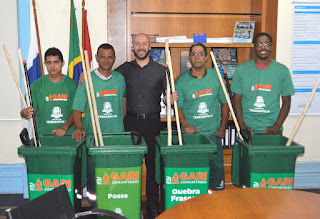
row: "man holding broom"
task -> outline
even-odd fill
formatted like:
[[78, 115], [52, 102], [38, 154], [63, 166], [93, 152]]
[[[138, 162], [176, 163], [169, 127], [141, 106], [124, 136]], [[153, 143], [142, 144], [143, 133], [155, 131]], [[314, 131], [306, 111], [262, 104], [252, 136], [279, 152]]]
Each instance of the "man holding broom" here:
[[202, 43], [196, 43], [191, 46], [189, 52], [189, 59], [193, 67], [178, 77], [175, 83], [176, 89], [179, 94], [178, 109], [180, 121], [184, 131], [188, 134], [192, 134], [199, 133], [208, 137], [217, 144], [217, 153], [213, 154], [210, 163], [210, 168], [209, 189], [214, 190], [220, 190], [224, 189], [225, 180], [223, 162], [223, 152], [221, 139], [224, 138], [227, 125], [229, 110], [227, 103], [216, 72], [212, 69], [205, 67], [205, 65], [208, 59], [207, 49]]
[[[33, 107], [24, 108], [20, 113], [23, 118], [30, 119], [34, 113], [36, 116], [36, 121], [38, 133], [40, 135], [51, 133], [55, 134], [57, 136], [64, 136], [73, 123], [72, 114], [72, 105], [77, 85], [75, 81], [69, 77], [62, 74], [62, 68], [64, 64], [62, 53], [59, 49], [53, 47], [48, 49], [45, 53], [45, 65], [49, 74], [40, 78], [33, 82], [30, 88], [31, 92]], [[73, 128], [69, 130], [72, 131]]]
[[[266, 33], [258, 33], [254, 40], [256, 58], [249, 61], [238, 66], [235, 72], [231, 87], [233, 94], [235, 107], [240, 127], [243, 130], [248, 129], [251, 134], [257, 131], [269, 135], [273, 135], [282, 134], [282, 125], [285, 120], [286, 119], [290, 109], [291, 97], [295, 92], [289, 70], [287, 67], [269, 58], [272, 51], [272, 39], [270, 35]], [[280, 95], [282, 99], [282, 105], [280, 109]]]
[[[116, 58], [114, 48], [109, 44], [102, 44], [97, 48], [96, 60], [99, 67], [91, 73], [92, 80], [97, 107], [98, 116], [100, 123], [102, 132], [107, 133], [115, 133], [124, 131], [123, 122], [125, 99], [126, 87], [124, 78], [120, 73], [111, 70]], [[78, 141], [87, 135], [87, 140], [90, 140], [93, 135], [93, 129], [90, 115], [89, 106], [85, 83], [83, 83], [78, 86], [72, 109], [73, 109], [73, 118], [75, 125], [75, 130], [71, 136]], [[90, 200], [95, 201], [95, 191], [94, 168], [92, 158], [88, 156], [88, 180], [87, 187], [88, 191], [87, 195]], [[84, 124], [82, 124], [82, 112], [86, 112], [86, 115], [84, 119]]]

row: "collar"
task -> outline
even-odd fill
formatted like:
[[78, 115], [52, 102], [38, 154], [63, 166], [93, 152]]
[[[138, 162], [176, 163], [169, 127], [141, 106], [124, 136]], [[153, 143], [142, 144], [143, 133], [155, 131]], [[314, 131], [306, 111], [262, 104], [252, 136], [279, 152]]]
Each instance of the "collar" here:
[[[189, 71], [189, 75], [196, 79], [200, 79], [199, 78], [191, 74], [192, 67], [191, 69], [190, 67]], [[205, 73], [201, 78], [205, 77], [207, 73], [207, 69], [205, 67]]]

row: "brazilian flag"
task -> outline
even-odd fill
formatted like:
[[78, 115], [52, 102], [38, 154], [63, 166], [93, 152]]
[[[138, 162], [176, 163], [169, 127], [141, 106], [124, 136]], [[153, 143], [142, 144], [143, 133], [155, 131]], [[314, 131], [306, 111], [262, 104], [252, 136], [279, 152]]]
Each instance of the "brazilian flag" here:
[[78, 84], [80, 74], [83, 72], [79, 45], [79, 38], [77, 24], [75, 13], [75, 9], [73, 1], [72, 0], [71, 9], [71, 19], [70, 32], [69, 51], [69, 55], [68, 74], [70, 78], [73, 78]]

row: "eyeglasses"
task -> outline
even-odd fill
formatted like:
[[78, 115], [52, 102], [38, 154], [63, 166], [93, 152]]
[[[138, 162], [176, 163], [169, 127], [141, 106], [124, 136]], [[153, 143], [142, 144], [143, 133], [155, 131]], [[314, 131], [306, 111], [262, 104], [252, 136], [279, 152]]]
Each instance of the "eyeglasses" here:
[[260, 47], [265, 46], [270, 46], [273, 44], [270, 42], [256, 42], [255, 45], [256, 46]]
[[191, 54], [192, 57], [199, 56], [200, 57], [205, 55], [205, 53], [203, 52], [196, 53], [194, 52], [192, 53]]

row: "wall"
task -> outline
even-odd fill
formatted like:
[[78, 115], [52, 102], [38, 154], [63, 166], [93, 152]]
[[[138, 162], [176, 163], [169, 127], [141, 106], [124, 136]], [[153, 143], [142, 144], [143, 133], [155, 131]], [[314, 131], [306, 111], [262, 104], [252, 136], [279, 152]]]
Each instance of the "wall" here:
[[[293, 15], [293, 8], [294, 4], [290, 1], [278, 0], [278, 21], [277, 44], [277, 61], [278, 61], [286, 65], [291, 71], [292, 47]], [[297, 161], [320, 161], [320, 141], [318, 141], [319, 137], [319, 129], [318, 125], [320, 122], [320, 116], [306, 116], [296, 136], [293, 140], [305, 146], [305, 151], [304, 155], [299, 157]], [[299, 117], [295, 117], [289, 116], [285, 122], [284, 127], [284, 136], [290, 136], [293, 129], [297, 122]], [[320, 2], [320, 1], [309, 0], [307, 1], [298, 1], [301, 2]], [[312, 101], [316, 101], [315, 99]]]

